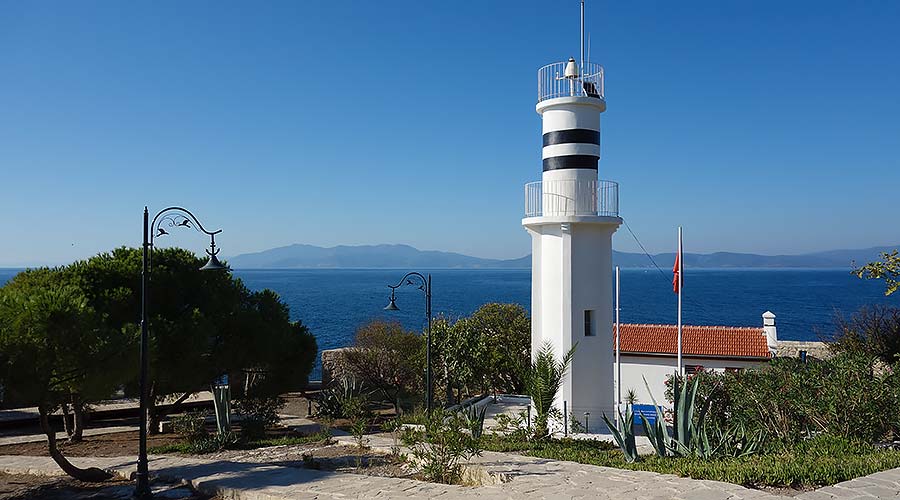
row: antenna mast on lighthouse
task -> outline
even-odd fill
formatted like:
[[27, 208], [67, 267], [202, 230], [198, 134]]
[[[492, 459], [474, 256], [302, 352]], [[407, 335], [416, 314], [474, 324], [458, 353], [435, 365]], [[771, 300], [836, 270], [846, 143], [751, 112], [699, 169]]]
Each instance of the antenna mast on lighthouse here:
[[581, 28], [580, 32], [581, 34], [580, 38], [581, 46], [580, 71], [583, 75], [584, 71], [584, 64], [585, 62], [584, 58], [585, 54], [584, 19], [584, 11], [585, 5], [584, 0], [581, 0], [581, 6], [580, 4], [581, 12], [581, 22], [580, 24]]

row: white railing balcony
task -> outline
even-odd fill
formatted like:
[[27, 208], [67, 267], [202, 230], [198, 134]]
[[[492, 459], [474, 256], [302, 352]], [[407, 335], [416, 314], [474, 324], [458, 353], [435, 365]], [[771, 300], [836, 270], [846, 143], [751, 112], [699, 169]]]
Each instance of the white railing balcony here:
[[604, 76], [603, 67], [599, 64], [587, 62], [579, 75], [574, 77], [566, 78], [565, 73], [567, 62], [556, 62], [540, 68], [538, 72], [538, 102], [559, 97], [590, 97], [605, 99]]
[[615, 181], [601, 180], [570, 180], [541, 181], [532, 182], [525, 185], [525, 217], [560, 216], [593, 216], [618, 217], [618, 185]]

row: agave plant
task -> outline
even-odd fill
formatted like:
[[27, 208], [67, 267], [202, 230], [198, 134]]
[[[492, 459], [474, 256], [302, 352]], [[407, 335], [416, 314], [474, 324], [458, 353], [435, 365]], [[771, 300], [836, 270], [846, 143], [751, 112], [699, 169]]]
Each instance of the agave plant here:
[[644, 381], [656, 409], [657, 415], [656, 421], [651, 425], [643, 414], [641, 418], [648, 437], [658, 456], [664, 457], [671, 453], [678, 456], [696, 456], [702, 458], [708, 458], [719, 454], [722, 442], [714, 440], [711, 445], [706, 427], [706, 417], [711, 401], [711, 397], [702, 402], [700, 411], [695, 422], [694, 415], [699, 384], [699, 379], [695, 378], [692, 383], [683, 383], [679, 391], [674, 392], [674, 406], [673, 435], [669, 437], [666, 426], [663, 412], [653, 396], [645, 378]]
[[602, 417], [607, 426], [624, 455], [627, 462], [632, 463], [640, 460], [640, 456], [637, 451], [635, 439], [634, 422], [634, 416], [631, 405], [628, 405], [626, 411], [624, 419], [620, 411], [617, 410], [616, 417], [621, 425], [617, 427], [612, 424], [604, 412]]
[[710, 398], [703, 402], [696, 423], [694, 419], [695, 402], [699, 385], [699, 378], [695, 378], [692, 382], [686, 382], [682, 384], [680, 392], [676, 391], [674, 404], [675, 410], [673, 425], [673, 450], [677, 455], [686, 456], [695, 455], [704, 458], [708, 457], [712, 452], [705, 432], [698, 432], [699, 429], [703, 429], [705, 425], [705, 419], [710, 403]]
[[700, 379], [696, 378], [691, 382], [681, 384], [680, 390], [674, 393], [674, 407], [673, 436], [668, 435], [663, 413], [652, 394], [646, 380], [644, 381], [657, 412], [656, 422], [651, 425], [643, 414], [641, 417], [647, 436], [657, 455], [664, 458], [670, 454], [678, 456], [692, 456], [706, 459], [724, 455], [738, 457], [754, 454], [760, 449], [766, 437], [764, 432], [748, 433], [742, 424], [732, 426], [724, 431], [716, 426], [710, 427], [707, 418], [712, 399], [712, 394], [699, 403], [699, 412], [695, 420], [694, 413], [698, 405], [697, 397]]
[[734, 457], [742, 457], [751, 455], [757, 453], [760, 449], [766, 437], [764, 430], [761, 429], [754, 433], [749, 433], [743, 423], [730, 426], [724, 431], [717, 426], [713, 426], [710, 432], [705, 427], [701, 429], [701, 433], [705, 434], [709, 432], [715, 446], [713, 450], [713, 456], [718, 455], [722, 455]]
[[354, 416], [353, 413], [357, 413], [363, 406], [365, 397], [362, 384], [358, 382], [355, 377], [342, 377], [323, 390], [317, 405], [317, 414], [335, 418], [349, 417]]
[[531, 397], [535, 411], [534, 429], [536, 438], [543, 438], [549, 435], [548, 422], [556, 395], [559, 391], [574, 354], [576, 346], [574, 346], [565, 354], [561, 360], [556, 359], [551, 342], [545, 342], [533, 359], [525, 378], [526, 393]]
[[479, 440], [483, 435], [485, 415], [486, 413], [486, 405], [476, 409], [475, 405], [470, 405], [462, 412], [465, 420], [466, 426], [470, 432], [472, 437]]
[[656, 417], [655, 422], [651, 425], [647, 418], [642, 413], [640, 416], [646, 434], [657, 455], [663, 457], [667, 456], [670, 445], [665, 421], [665, 417], [661, 408], [657, 403], [653, 395], [645, 378], [644, 382], [653, 404], [656, 410]]

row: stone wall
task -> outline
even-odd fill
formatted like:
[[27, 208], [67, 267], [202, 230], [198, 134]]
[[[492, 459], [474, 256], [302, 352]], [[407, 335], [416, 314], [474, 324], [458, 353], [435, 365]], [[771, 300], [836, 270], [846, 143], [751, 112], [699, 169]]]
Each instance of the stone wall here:
[[806, 351], [809, 358], [823, 359], [827, 359], [831, 357], [831, 353], [827, 342], [811, 341], [787, 341], [779, 340], [777, 346], [776, 357], [799, 357], [800, 351]]
[[322, 383], [323, 387], [328, 385], [331, 381], [339, 378], [349, 372], [344, 355], [348, 348], [341, 348], [337, 349], [323, 350], [321, 353], [322, 377]]

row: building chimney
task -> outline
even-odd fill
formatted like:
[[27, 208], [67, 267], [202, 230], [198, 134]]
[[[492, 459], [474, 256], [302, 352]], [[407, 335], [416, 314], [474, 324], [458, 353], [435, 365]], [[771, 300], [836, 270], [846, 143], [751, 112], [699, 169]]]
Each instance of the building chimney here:
[[763, 328], [769, 350], [774, 356], [777, 350], [778, 339], [775, 322], [776, 315], [770, 311], [766, 311], [762, 316], [763, 320]]

